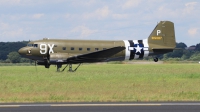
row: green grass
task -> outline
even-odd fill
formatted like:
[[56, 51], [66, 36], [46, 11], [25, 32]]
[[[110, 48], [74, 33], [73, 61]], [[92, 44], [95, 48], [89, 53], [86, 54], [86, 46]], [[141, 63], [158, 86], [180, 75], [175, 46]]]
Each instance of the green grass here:
[[52, 65], [50, 69], [46, 69], [42, 66], [38, 66], [37, 69], [33, 66], [0, 66], [0, 102], [81, 102], [85, 101], [90, 102], [100, 102], [127, 101], [200, 101], [200, 64], [146, 64], [148, 65], [140, 64], [85, 64], [80, 67], [77, 72], [71, 73], [66, 71], [61, 73], [55, 72], [57, 68]]

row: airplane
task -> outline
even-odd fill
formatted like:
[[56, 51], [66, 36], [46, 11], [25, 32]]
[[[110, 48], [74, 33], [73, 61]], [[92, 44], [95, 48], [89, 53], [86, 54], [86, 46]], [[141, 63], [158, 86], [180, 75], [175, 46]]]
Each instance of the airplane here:
[[[156, 26], [150, 35], [147, 39], [139, 40], [115, 40], [111, 41], [101, 40], [79, 40], [57, 39], [49, 39], [45, 38], [42, 40], [32, 41], [27, 44], [27, 46], [22, 48], [18, 51], [21, 56], [33, 60], [35, 60], [35, 64], [43, 65], [48, 68], [52, 65], [57, 65], [57, 71], [59, 72], [63, 64], [67, 64], [62, 71], [69, 65], [69, 71], [72, 72], [76, 71], [81, 64], [84, 63], [106, 62], [113, 61], [118, 61], [131, 60], [150, 56], [154, 56], [160, 54], [171, 52], [175, 50], [176, 44], [175, 36], [174, 23], [169, 21], [160, 21]], [[79, 64], [73, 71], [72, 64]], [[156, 63], [159, 59], [155, 56], [154, 60]]]

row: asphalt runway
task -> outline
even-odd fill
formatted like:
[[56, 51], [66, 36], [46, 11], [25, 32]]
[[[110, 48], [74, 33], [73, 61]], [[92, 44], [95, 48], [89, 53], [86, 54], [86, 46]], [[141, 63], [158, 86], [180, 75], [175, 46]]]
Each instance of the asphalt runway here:
[[46, 112], [92, 112], [200, 112], [200, 102], [164, 102], [160, 103], [152, 102], [143, 102], [139, 103], [135, 102], [133, 103], [46, 103], [48, 104], [40, 103], [25, 103], [17, 104], [19, 103], [7, 104], [0, 104], [0, 112]]

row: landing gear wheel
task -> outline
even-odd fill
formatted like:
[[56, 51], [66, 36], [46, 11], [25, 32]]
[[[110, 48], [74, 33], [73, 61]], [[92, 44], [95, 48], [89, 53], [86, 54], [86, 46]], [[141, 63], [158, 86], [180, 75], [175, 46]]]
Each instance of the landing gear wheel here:
[[57, 72], [60, 72], [60, 68], [62, 67], [62, 64], [57, 64]]
[[156, 58], [158, 57], [154, 58], [154, 62], [158, 62], [158, 58]]
[[46, 63], [45, 66], [45, 68], [49, 68], [50, 66], [50, 64]]

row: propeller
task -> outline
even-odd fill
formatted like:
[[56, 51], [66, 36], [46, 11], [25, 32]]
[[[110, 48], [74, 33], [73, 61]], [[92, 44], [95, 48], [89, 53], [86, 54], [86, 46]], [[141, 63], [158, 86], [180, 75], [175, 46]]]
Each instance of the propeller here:
[[47, 65], [49, 69], [50, 61], [50, 55], [49, 50], [50, 50], [48, 46], [47, 50], [47, 54], [46, 55], [47, 60], [46, 67]]
[[49, 50], [50, 50], [48, 47], [47, 54], [47, 59], [49, 62], [50, 56]]

